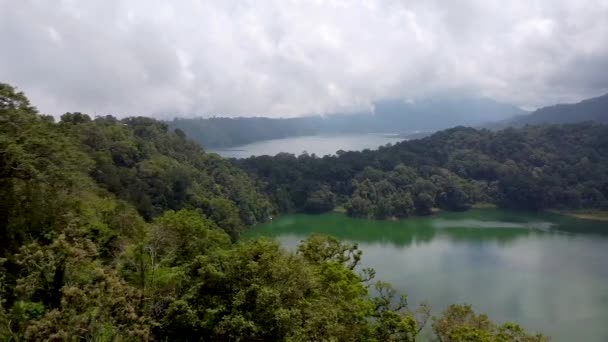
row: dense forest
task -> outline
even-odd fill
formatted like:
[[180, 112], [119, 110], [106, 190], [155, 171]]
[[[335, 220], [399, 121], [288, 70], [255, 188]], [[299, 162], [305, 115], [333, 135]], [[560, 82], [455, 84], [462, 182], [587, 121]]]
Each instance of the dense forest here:
[[[7, 341], [282, 341], [413, 341], [425, 326], [440, 341], [545, 341], [543, 335], [530, 335], [515, 323], [495, 324], [484, 314], [476, 314], [469, 305], [451, 305], [436, 317], [431, 317], [429, 306], [412, 307], [386, 283], [374, 280], [374, 270], [360, 268], [362, 253], [355, 245], [342, 243], [331, 237], [313, 236], [301, 243], [296, 253], [283, 250], [271, 240], [238, 240], [238, 232], [276, 211], [272, 203], [281, 192], [270, 192], [272, 200], [256, 189], [256, 184], [245, 172], [189, 141], [181, 130], [170, 131], [165, 123], [141, 117], [119, 120], [110, 116], [93, 118], [81, 113], [66, 113], [57, 124], [52, 117], [39, 114], [24, 95], [7, 84], [0, 84], [0, 340]], [[306, 203], [311, 211], [325, 211], [325, 201], [341, 186], [324, 178]], [[298, 165], [294, 172], [303, 172], [303, 165], [316, 166], [321, 160], [303, 155], [286, 164], [277, 159], [277, 178], [288, 164]], [[423, 171], [395, 168], [397, 175]], [[344, 154], [337, 161], [367, 154]], [[389, 168], [376, 163], [371, 171]], [[602, 127], [586, 127], [590, 134]], [[595, 134], [579, 139], [599, 139]], [[598, 163], [592, 156], [584, 163]], [[295, 196], [297, 191], [287, 190], [286, 195]], [[293, 176], [287, 174], [280, 186]]]
[[342, 206], [350, 216], [382, 219], [415, 215], [429, 215], [435, 208], [457, 211], [465, 210], [476, 204], [488, 203], [507, 208], [531, 210], [556, 209], [608, 209], [608, 126], [590, 123], [568, 125], [530, 126], [518, 129], [511, 128], [495, 132], [489, 130], [459, 127], [439, 132], [425, 138], [388, 145], [372, 151], [350, 152], [338, 151], [337, 156], [327, 156], [279, 154], [273, 157], [264, 156], [232, 161], [257, 179], [259, 187], [266, 192], [281, 212], [301, 212], [318, 213], [332, 210], [337, 206]]
[[182, 130], [190, 137], [203, 146], [212, 148], [221, 147], [229, 147], [247, 144], [257, 141], [283, 138], [293, 136], [300, 136], [313, 135], [319, 133], [317, 127], [322, 118], [316, 117], [274, 119], [263, 117], [239, 117], [235, 118], [221, 117], [213, 117], [211, 118], [198, 118], [184, 119], [177, 118], [167, 123], [173, 128]]
[[317, 115], [291, 118], [243, 117], [232, 118], [224, 117], [200, 118], [177, 118], [169, 122], [170, 127], [182, 130], [191, 138], [206, 147], [228, 147], [247, 144], [256, 141], [306, 135], [329, 134], [388, 133], [410, 134], [415, 131], [433, 131], [459, 125], [474, 126], [501, 120], [528, 113], [515, 106], [496, 102], [490, 99], [445, 97], [431, 99], [421, 99], [417, 101], [406, 101], [399, 99], [377, 101], [372, 104], [373, 110], [353, 113], [329, 114], [323, 116]]

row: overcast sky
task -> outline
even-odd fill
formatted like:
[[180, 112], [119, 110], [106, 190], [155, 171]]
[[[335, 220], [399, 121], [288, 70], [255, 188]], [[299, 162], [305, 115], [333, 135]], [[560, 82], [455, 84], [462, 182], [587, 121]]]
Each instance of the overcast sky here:
[[231, 0], [137, 0], [129, 1], [107, 0], [0, 0], [0, 82], [8, 82], [22, 89], [42, 112], [56, 114], [68, 111], [79, 111], [97, 114], [165, 116], [203, 114], [285, 116], [368, 108], [374, 100], [387, 97], [415, 98], [447, 93], [487, 97], [529, 108], [560, 102], [569, 102], [608, 92], [608, 0], [529, 0], [515, 1], [493, 0], [426, 1], [416, 0], [308, 0], [304, 1], [276, 0], [235, 1]]

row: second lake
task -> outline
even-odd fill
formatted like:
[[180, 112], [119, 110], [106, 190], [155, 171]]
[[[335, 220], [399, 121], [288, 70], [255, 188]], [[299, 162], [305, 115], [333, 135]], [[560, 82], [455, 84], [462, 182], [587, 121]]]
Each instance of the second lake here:
[[273, 156], [282, 152], [298, 155], [304, 152], [321, 156], [332, 154], [339, 150], [350, 151], [359, 151], [365, 149], [376, 149], [380, 146], [390, 143], [395, 143], [404, 140], [404, 138], [400, 138], [393, 134], [375, 133], [370, 133], [366, 134], [346, 135], [322, 135], [293, 137], [278, 139], [260, 141], [245, 145], [221, 149], [211, 149], [210, 152], [215, 152], [226, 158], [246, 158], [252, 156], [268, 155]]

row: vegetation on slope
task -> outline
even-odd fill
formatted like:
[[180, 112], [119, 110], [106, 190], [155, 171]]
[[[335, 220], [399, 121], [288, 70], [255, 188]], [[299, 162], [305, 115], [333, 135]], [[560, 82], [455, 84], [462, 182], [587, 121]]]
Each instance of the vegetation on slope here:
[[127, 118], [119, 121], [112, 117], [102, 117], [92, 120], [82, 113], [67, 113], [62, 116], [59, 125], [59, 129], [76, 138], [79, 146], [95, 163], [89, 174], [100, 186], [114, 194], [118, 198], [132, 203], [141, 215], [148, 220], [167, 210], [176, 210], [184, 208], [197, 208], [218, 223], [230, 234], [236, 237], [244, 227], [266, 219], [272, 210], [266, 198], [257, 192], [254, 185], [244, 172], [234, 167], [216, 155], [206, 153], [196, 144], [188, 140], [180, 130], [170, 131], [165, 123], [142, 117]]
[[386, 146], [373, 151], [351, 152], [338, 151], [336, 156], [319, 157], [305, 154], [298, 156], [283, 153], [273, 157], [263, 156], [233, 161], [257, 179], [260, 187], [267, 193], [282, 212], [298, 211], [314, 213], [332, 210], [337, 204], [346, 207], [348, 214], [357, 217], [391, 218], [430, 214], [433, 207], [455, 211], [466, 210], [476, 203], [490, 203], [507, 208], [531, 210], [556, 209], [585, 209], [604, 210], [608, 208], [608, 127], [600, 124], [584, 123], [559, 126], [531, 126], [519, 129], [511, 128], [496, 132], [459, 127], [439, 132], [425, 138]]
[[362, 254], [355, 245], [343, 244], [331, 237], [314, 236], [302, 242], [296, 254], [282, 250], [275, 241], [259, 240], [232, 242], [238, 230], [265, 217], [271, 209], [265, 197], [257, 192], [247, 175], [215, 156], [206, 154], [178, 132], [170, 132], [164, 124], [145, 118], [116, 119], [109, 117], [93, 119], [79, 113], [65, 114], [59, 124], [34, 110], [25, 96], [6, 84], [0, 84], [0, 341], [72, 341], [76, 340], [119, 341], [141, 340], [202, 341], [412, 341], [428, 321], [437, 338], [444, 341], [544, 341], [542, 335], [530, 335], [514, 324], [497, 325], [463, 305], [450, 306], [430, 323], [428, 307], [411, 308], [386, 284], [372, 281], [374, 272], [357, 267]]
[[493, 126], [503, 127], [510, 126], [520, 127], [526, 125], [555, 124], [578, 123], [587, 121], [601, 123], [608, 123], [608, 94], [588, 99], [572, 104], [559, 104], [551, 106], [543, 107], [527, 115], [523, 115], [497, 123]]

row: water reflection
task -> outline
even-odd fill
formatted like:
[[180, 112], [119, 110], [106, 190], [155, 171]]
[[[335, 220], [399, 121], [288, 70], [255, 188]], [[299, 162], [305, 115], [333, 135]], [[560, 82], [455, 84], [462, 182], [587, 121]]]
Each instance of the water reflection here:
[[401, 221], [388, 221], [358, 220], [335, 214], [316, 216], [296, 215], [277, 219], [273, 223], [257, 227], [253, 233], [274, 236], [287, 248], [295, 248], [301, 240], [312, 233], [330, 234], [342, 239], [358, 243], [364, 253], [363, 260], [365, 266], [376, 268], [378, 278], [389, 282], [408, 295], [412, 304], [427, 300], [437, 313], [450, 303], [459, 302], [472, 303], [476, 308], [489, 314], [498, 321], [520, 321], [525, 327], [552, 335], [554, 341], [608, 341], [608, 275], [608, 240], [606, 224], [547, 214], [517, 213], [498, 210], [474, 210], [466, 213], [448, 213], [428, 218], [417, 218]]
[[554, 223], [542, 221], [518, 222], [493, 221], [489, 220], [467, 219], [456, 220], [454, 219], [445, 219], [439, 218], [437, 219], [432, 219], [432, 225], [436, 228], [466, 228], [489, 229], [530, 229], [544, 231], [549, 231], [551, 228], [556, 226]]
[[485, 241], [492, 240], [505, 244], [522, 237], [526, 237], [537, 232], [551, 233], [556, 224], [549, 222], [542, 221], [523, 223], [469, 219], [452, 220], [441, 216], [437, 218], [414, 218], [398, 221], [379, 221], [348, 218], [340, 214], [319, 215], [321, 216], [294, 215], [279, 219], [274, 222], [257, 227], [254, 233], [269, 236], [283, 236], [290, 233], [305, 237], [314, 233], [320, 233], [334, 236], [340, 239], [346, 239], [357, 242], [376, 242], [389, 243], [399, 247], [406, 247], [416, 244], [429, 243], [438, 235], [458, 241]]
[[273, 156], [279, 153], [289, 153], [298, 155], [305, 152], [319, 156], [330, 155], [335, 154], [337, 150], [352, 151], [358, 151], [366, 149], [376, 149], [380, 146], [401, 141], [405, 139], [386, 133], [371, 133], [367, 134], [320, 135], [310, 136], [291, 137], [281, 139], [265, 140], [231, 148], [210, 150], [226, 158], [247, 158], [251, 156], [269, 155]]

